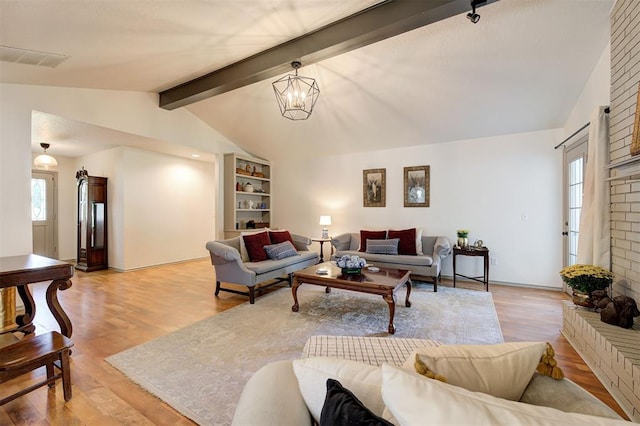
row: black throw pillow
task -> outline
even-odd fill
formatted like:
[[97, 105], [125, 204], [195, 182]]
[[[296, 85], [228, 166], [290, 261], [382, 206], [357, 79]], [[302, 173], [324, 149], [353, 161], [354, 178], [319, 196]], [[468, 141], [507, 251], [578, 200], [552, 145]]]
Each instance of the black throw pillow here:
[[355, 395], [345, 388], [336, 380], [331, 379], [327, 379], [327, 391], [325, 401], [321, 413], [319, 426], [326, 426], [359, 425], [378, 426], [393, 426], [393, 424], [377, 416], [362, 404]]

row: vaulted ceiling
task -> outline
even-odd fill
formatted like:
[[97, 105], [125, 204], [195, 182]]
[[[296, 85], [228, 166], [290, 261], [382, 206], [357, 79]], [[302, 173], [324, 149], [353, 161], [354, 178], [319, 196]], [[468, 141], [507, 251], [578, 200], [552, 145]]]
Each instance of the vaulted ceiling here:
[[[294, 155], [320, 155], [331, 151], [350, 152], [435, 143], [562, 127], [609, 39], [609, 12], [615, 0], [500, 0], [480, 8], [481, 21], [474, 25], [462, 14], [300, 68], [300, 74], [317, 79], [321, 93], [310, 120], [293, 122], [280, 116], [271, 86], [272, 77], [183, 107], [248, 151], [267, 158], [276, 150]], [[302, 0], [116, 1], [107, 0], [35, 1], [0, 0], [0, 45], [69, 56], [55, 68], [0, 61], [0, 82], [151, 92], [159, 92], [228, 65], [379, 3], [375, 1]], [[49, 122], [48, 139], [59, 137], [91, 139], [91, 126], [41, 114], [40, 118]], [[103, 134], [92, 139], [117, 144], [117, 132], [112, 138]], [[33, 144], [42, 141], [36, 115]], [[71, 151], [62, 155], [81, 155]]]

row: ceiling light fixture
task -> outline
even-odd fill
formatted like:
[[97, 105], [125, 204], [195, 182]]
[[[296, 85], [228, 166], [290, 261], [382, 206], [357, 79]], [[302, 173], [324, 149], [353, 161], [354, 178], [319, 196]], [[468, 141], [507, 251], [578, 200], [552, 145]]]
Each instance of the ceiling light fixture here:
[[57, 166], [57, 160], [53, 157], [45, 153], [51, 144], [46, 143], [40, 143], [40, 145], [44, 150], [43, 154], [37, 156], [34, 160], [34, 165], [37, 169], [50, 170]]
[[272, 83], [274, 91], [282, 116], [291, 120], [304, 120], [308, 119], [318, 98], [320, 91], [316, 82], [313, 78], [298, 76], [298, 70], [301, 66], [301, 62], [295, 61], [290, 64], [295, 70], [295, 75], [289, 74], [277, 80]]
[[476, 13], [476, 7], [478, 7], [483, 4], [488, 0], [471, 0], [470, 4], [472, 8], [472, 12], [471, 12], [466, 15], [469, 20], [473, 23], [476, 24], [480, 19], [480, 15]]

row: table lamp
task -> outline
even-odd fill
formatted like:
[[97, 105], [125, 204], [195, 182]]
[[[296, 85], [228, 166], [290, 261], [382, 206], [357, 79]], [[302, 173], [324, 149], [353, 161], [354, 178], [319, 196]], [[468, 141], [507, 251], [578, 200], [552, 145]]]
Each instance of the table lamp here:
[[331, 216], [320, 216], [320, 220], [319, 223], [322, 227], [323, 225], [322, 232], [322, 238], [328, 238], [328, 230], [327, 226], [328, 226], [332, 224], [331, 220]]

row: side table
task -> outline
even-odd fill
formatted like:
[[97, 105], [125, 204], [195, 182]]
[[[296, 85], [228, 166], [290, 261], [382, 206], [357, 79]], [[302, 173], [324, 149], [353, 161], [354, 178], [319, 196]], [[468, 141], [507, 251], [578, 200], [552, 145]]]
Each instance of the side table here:
[[[323, 263], [324, 262], [323, 253], [323, 244], [326, 242], [330, 243], [332, 238], [328, 238], [316, 237], [310, 239], [314, 242], [319, 242], [320, 246], [320, 256], [319, 263]], [[333, 246], [331, 246], [331, 255], [333, 255]]]
[[[456, 276], [460, 276], [478, 282], [483, 283], [487, 292], [489, 289], [489, 249], [485, 247], [481, 248], [469, 248], [453, 247], [453, 287], [456, 288]], [[458, 255], [465, 256], [478, 256], [483, 257], [484, 265], [483, 274], [482, 276], [470, 277], [456, 272], [456, 258]]]

